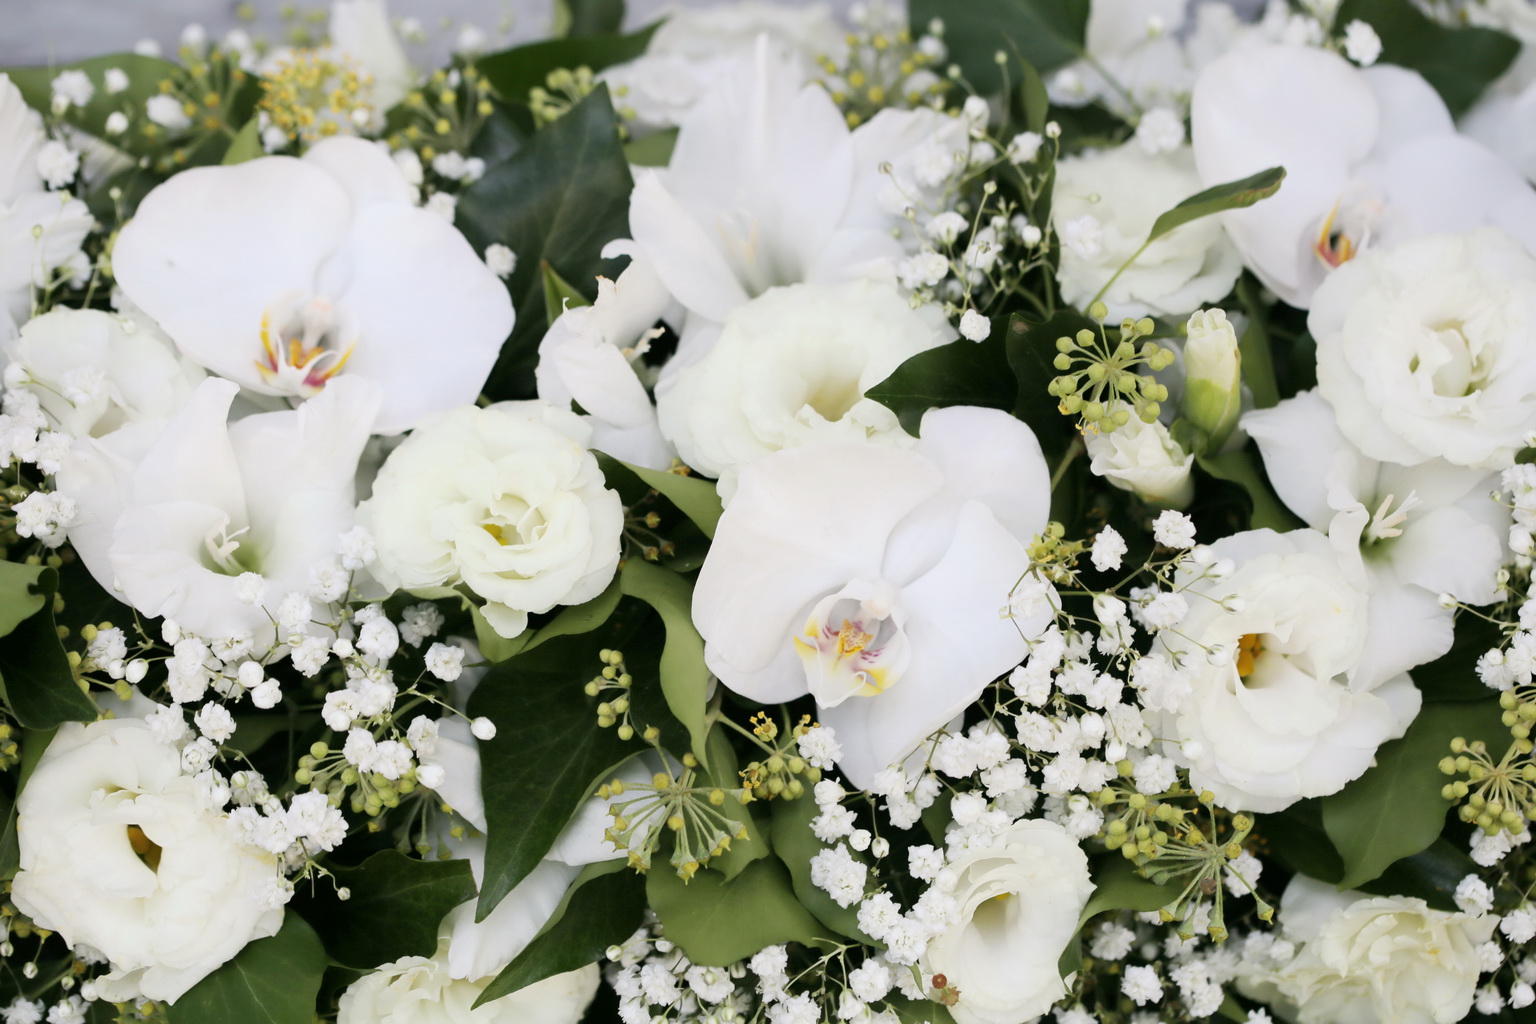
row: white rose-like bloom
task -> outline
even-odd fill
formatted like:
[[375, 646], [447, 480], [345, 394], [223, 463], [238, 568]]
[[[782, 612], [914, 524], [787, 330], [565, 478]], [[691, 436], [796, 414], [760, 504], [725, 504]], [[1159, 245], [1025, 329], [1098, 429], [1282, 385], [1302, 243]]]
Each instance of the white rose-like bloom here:
[[1193, 497], [1191, 473], [1193, 455], [1183, 450], [1160, 421], [1146, 423], [1133, 414], [1129, 421], [1108, 434], [1095, 431], [1087, 435], [1085, 441], [1091, 459], [1090, 470], [1116, 487], [1136, 494], [1156, 507], [1183, 509]]
[[113, 971], [96, 982], [105, 999], [122, 1000], [138, 995], [172, 1002], [251, 941], [276, 934], [284, 917], [281, 909], [268, 909], [263, 900], [265, 888], [280, 876], [274, 856], [237, 843], [221, 809], [206, 806], [199, 783], [182, 773], [177, 748], [157, 741], [143, 720], [128, 718], [62, 725], [17, 800], [20, 870], [13, 882], [12, 901], [40, 926], [59, 932], [72, 947], [85, 943], [110, 959]]
[[[1387, 622], [1371, 630], [1365, 579], [1346, 575], [1346, 568], [1324, 535], [1308, 528], [1283, 534], [1258, 529], [1223, 538], [1211, 546], [1218, 558], [1233, 560], [1236, 570], [1224, 579], [1196, 578], [1196, 570], [1182, 568], [1176, 584], [1190, 593], [1190, 609], [1177, 632], [1163, 631], [1159, 640], [1185, 669], [1193, 690], [1174, 712], [1159, 712], [1152, 731], [1166, 740], [1167, 753], [1190, 771], [1192, 785], [1215, 792], [1218, 803], [1233, 810], [1279, 811], [1299, 799], [1333, 794], [1368, 769], [1381, 742], [1400, 737], [1419, 709], [1420, 696], [1407, 675], [1361, 670], [1388, 661], [1374, 648], [1395, 646], [1412, 624]], [[1214, 665], [1206, 650], [1219, 645], [1225, 656]], [[1239, 597], [1240, 610], [1225, 611], [1223, 601]]]
[[953, 340], [956, 335], [937, 306], [913, 310], [893, 287], [865, 280], [836, 285], [799, 285], [773, 289], [731, 312], [716, 343], [701, 360], [679, 371], [672, 386], [657, 397], [661, 430], [689, 466], [720, 480], [720, 494], [728, 501], [735, 490], [736, 471], [771, 451], [837, 441], [873, 441], [903, 445], [913, 442], [890, 409], [863, 395], [913, 355]]
[[361, 139], [337, 137], [317, 142], [301, 159], [281, 156], [182, 171], [147, 195], [114, 244], [113, 271], [126, 296], [160, 325], [190, 359], [254, 392], [298, 400], [312, 396], [337, 377], [358, 376], [377, 382], [385, 397], [371, 428], [377, 433], [400, 433], [425, 415], [474, 401], [514, 323], [513, 308], [506, 288], [453, 225], [415, 205], [415, 190], [381, 148]]
[[999, 615], [1031, 564], [1026, 547], [1047, 522], [1050, 476], [1035, 436], [1025, 424], [997, 410], [953, 406], [927, 412], [915, 447], [900, 449], [866, 442], [821, 445], [771, 453], [741, 472], [737, 496], [722, 516], [694, 593], [692, 616], [706, 643], [705, 662], [727, 687], [755, 701], [778, 703], [810, 694], [843, 748], [838, 764], [856, 787], [867, 788], [878, 771], [899, 761], [976, 699], [984, 686], [1019, 663], [1050, 610], [1015, 620]]
[[29, 388], [59, 430], [77, 437], [98, 437], [131, 423], [169, 417], [180, 411], [206, 373], [177, 354], [173, 344], [153, 324], [100, 311], [59, 309], [28, 321], [16, 337], [0, 346], [13, 365], [25, 371]]
[[956, 922], [930, 942], [922, 962], [924, 973], [942, 973], [961, 995], [950, 1011], [957, 1024], [1014, 1024], [1041, 1016], [1067, 992], [1057, 967], [1062, 953], [1077, 932], [1078, 920], [1094, 888], [1086, 855], [1060, 824], [1038, 819], [1021, 821], [995, 837], [991, 844], [953, 855], [949, 864], [957, 879], [951, 896], [960, 904]]
[[[1058, 274], [1064, 300], [1083, 308], [1145, 242], [1157, 217], [1203, 189], [1189, 147], [1151, 156], [1134, 140], [1114, 149], [1065, 158], [1058, 162], [1051, 215], [1058, 228], [1084, 217], [1093, 217], [1100, 225], [1100, 243], [1096, 251], [1063, 246]], [[1152, 243], [1111, 285], [1103, 297], [1113, 319], [1151, 315], [1182, 315], [1227, 296], [1241, 271], [1241, 261], [1217, 218], [1203, 218], [1178, 227]]]
[[1280, 918], [1287, 938], [1300, 944], [1299, 954], [1288, 964], [1258, 980], [1265, 990], [1274, 984], [1285, 1002], [1295, 1005], [1294, 1018], [1302, 1024], [1451, 1024], [1468, 1016], [1482, 969], [1477, 947], [1491, 938], [1499, 918], [1495, 915], [1474, 915], [1433, 910], [1422, 899], [1402, 897], [1367, 897], [1357, 892], [1340, 893], [1333, 887], [1298, 874], [1288, 886], [1281, 900]]
[[1335, 409], [1340, 430], [1370, 458], [1412, 466], [1438, 457], [1457, 465], [1488, 469], [1507, 468], [1536, 424], [1536, 262], [1517, 241], [1495, 228], [1483, 228], [1463, 234], [1426, 236], [1356, 258], [1333, 272], [1315, 294], [1307, 325], [1317, 342], [1319, 391]]
[[451, 978], [441, 949], [436, 957], [407, 957], [384, 965], [354, 982], [340, 997], [338, 1024], [577, 1024], [596, 991], [601, 976], [595, 964], [546, 979], [475, 1009], [470, 1009], [493, 977], [470, 981]]
[[375, 481], [372, 497], [359, 508], [359, 520], [372, 530], [379, 556], [372, 570], [380, 582], [396, 590], [462, 584], [485, 601], [486, 620], [504, 637], [517, 636], [526, 626], [528, 614], [592, 599], [609, 584], [619, 561], [623, 508], [617, 492], [607, 489], [600, 468], [588, 449], [592, 429], [573, 413], [542, 402], [504, 402], [486, 408], [462, 407], [427, 418], [389, 455]]

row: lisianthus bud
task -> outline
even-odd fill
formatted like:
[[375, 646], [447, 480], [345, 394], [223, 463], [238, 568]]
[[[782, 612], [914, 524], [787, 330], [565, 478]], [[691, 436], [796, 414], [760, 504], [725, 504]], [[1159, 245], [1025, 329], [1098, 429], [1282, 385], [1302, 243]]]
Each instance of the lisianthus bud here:
[[1114, 486], [1135, 493], [1148, 503], [1162, 508], [1184, 508], [1193, 497], [1193, 484], [1189, 476], [1194, 457], [1184, 450], [1159, 420], [1148, 424], [1133, 415], [1128, 423], [1110, 434], [1094, 432], [1085, 436], [1093, 473], [1104, 478]]
[[1241, 410], [1241, 360], [1236, 333], [1221, 309], [1195, 311], [1188, 320], [1188, 339], [1185, 345], [1186, 388], [1181, 410], [1182, 416], [1207, 435], [1209, 450], [1215, 450], [1224, 442], [1235, 424]]

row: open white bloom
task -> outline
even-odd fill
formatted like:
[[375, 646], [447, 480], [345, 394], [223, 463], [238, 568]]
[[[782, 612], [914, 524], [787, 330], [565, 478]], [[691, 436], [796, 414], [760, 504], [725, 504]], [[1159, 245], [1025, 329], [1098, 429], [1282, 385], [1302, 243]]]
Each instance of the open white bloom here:
[[158, 741], [142, 719], [122, 718], [85, 725], [69, 722], [60, 728], [17, 801], [20, 869], [13, 882], [12, 900], [40, 926], [59, 932], [72, 947], [83, 943], [111, 960], [112, 972], [95, 981], [104, 998], [122, 1000], [138, 996], [172, 1002], [251, 941], [275, 934], [284, 912], [265, 906], [265, 888], [280, 877], [274, 856], [238, 843], [221, 808], [207, 805], [199, 782], [182, 773], [178, 749]]
[[75, 258], [94, 221], [86, 206], [66, 193], [48, 191], [38, 168], [38, 156], [48, 140], [39, 115], [27, 106], [19, 90], [6, 75], [0, 74], [0, 167], [0, 328], [0, 336], [8, 332], [9, 322], [22, 323], [31, 311], [31, 287], [47, 283], [55, 270]]
[[720, 480], [721, 496], [730, 501], [739, 470], [771, 451], [839, 441], [872, 441], [902, 445], [912, 443], [890, 409], [863, 395], [915, 354], [953, 340], [956, 335], [936, 305], [914, 310], [893, 286], [871, 281], [857, 281], [836, 285], [798, 285], [773, 289], [730, 312], [716, 344], [697, 362], [680, 370], [657, 400], [661, 430], [689, 466]]
[[1283, 166], [1288, 174], [1279, 192], [1259, 204], [1220, 215], [1246, 264], [1286, 302], [1305, 309], [1329, 272], [1367, 247], [1386, 247], [1430, 232], [1465, 231], [1488, 223], [1501, 226], [1536, 251], [1536, 196], [1522, 176], [1483, 146], [1456, 133], [1446, 108], [1432, 88], [1417, 74], [1389, 64], [1359, 70], [1338, 54], [1312, 47], [1279, 45], [1237, 48], [1206, 67], [1196, 84], [1192, 103], [1193, 149], [1201, 177], [1207, 186], [1238, 179], [1272, 166]]
[[923, 973], [942, 973], [959, 992], [959, 1000], [950, 1010], [957, 1024], [1014, 1024], [1043, 1015], [1067, 991], [1058, 970], [1058, 961], [1077, 930], [1078, 920], [1094, 888], [1089, 875], [1087, 858], [1078, 843], [1059, 824], [1039, 819], [1020, 821], [986, 843], [951, 854], [948, 869], [956, 878], [951, 894], [959, 906], [956, 922], [930, 942], [922, 961]]
[[1087, 435], [1085, 443], [1091, 459], [1091, 471], [1116, 487], [1134, 493], [1153, 506], [1178, 509], [1185, 507], [1193, 497], [1193, 482], [1190, 475], [1194, 456], [1183, 449], [1159, 420], [1148, 424], [1134, 414], [1127, 423], [1107, 434], [1095, 431]]
[[1316, 294], [1308, 325], [1317, 342], [1319, 392], [1334, 407], [1340, 431], [1371, 458], [1412, 466], [1438, 457], [1460, 466], [1497, 470], [1509, 466], [1536, 424], [1536, 259], [1501, 230], [1485, 228], [1463, 234], [1426, 236], [1357, 258], [1335, 272]]
[[263, 576], [273, 612], [281, 595], [306, 590], [310, 571], [331, 558], [338, 536], [353, 525], [355, 471], [379, 400], [375, 389], [363, 381], [342, 381], [299, 409], [252, 415], [229, 424], [226, 417], [239, 388], [229, 381], [211, 378], [198, 385], [185, 406], [169, 420], [140, 422], [97, 439], [78, 439], [58, 475], [58, 491], [75, 500], [81, 512], [68, 534], [97, 582], [149, 617], [172, 617], [184, 629], [203, 637], [231, 637], [246, 633], [272, 635], [270, 609], [243, 601], [242, 574]]
[[340, 996], [338, 1024], [578, 1024], [597, 989], [601, 977], [595, 963], [568, 973], [555, 975], [476, 1009], [471, 1008], [495, 975], [472, 980], [454, 979], [447, 970], [442, 943], [435, 957], [407, 957], [384, 965], [358, 979]]
[[1236, 562], [1233, 574], [1216, 580], [1193, 565], [1182, 566], [1175, 583], [1190, 597], [1189, 609], [1177, 631], [1161, 631], [1158, 642], [1183, 666], [1192, 691], [1174, 711], [1157, 713], [1153, 733], [1165, 738], [1166, 754], [1190, 769], [1192, 785], [1213, 791], [1221, 805], [1236, 810], [1277, 811], [1302, 798], [1332, 794], [1367, 770], [1380, 743], [1401, 735], [1418, 711], [1421, 697], [1406, 674], [1383, 675], [1388, 660], [1377, 649], [1399, 645], [1415, 625], [1389, 621], [1372, 630], [1364, 579], [1347, 572], [1325, 536], [1311, 529], [1278, 534], [1270, 530], [1254, 530], [1221, 539], [1210, 547], [1215, 556]]
[[455, 228], [413, 204], [413, 192], [392, 160], [378, 146], [353, 138], [331, 138], [313, 145], [302, 159], [272, 156], [230, 166], [192, 168], [177, 175], [148, 194], [116, 242], [112, 266], [125, 295], [160, 325], [184, 353], [199, 364], [253, 391], [298, 400], [314, 395], [339, 376], [365, 377], [379, 384], [384, 399], [371, 429], [395, 434], [414, 425], [425, 414], [473, 402], [514, 322], [507, 289]]
[[1096, 0], [1089, 6], [1085, 35], [1086, 59], [1069, 65], [1049, 81], [1052, 102], [1076, 106], [1098, 101], [1123, 117], [1132, 118], [1136, 110], [1164, 106], [1181, 107], [1195, 77], [1180, 37], [1189, 5], [1188, 0]]
[[[1153, 156], [1134, 140], [1113, 149], [1064, 158], [1058, 162], [1051, 217], [1059, 227], [1091, 215], [1099, 226], [1098, 246], [1090, 248], [1066, 246], [1062, 251], [1058, 275], [1064, 299], [1084, 308], [1145, 242], [1157, 217], [1203, 189], [1190, 149], [1185, 145]], [[1184, 225], [1156, 240], [1117, 278], [1103, 296], [1113, 319], [1150, 315], [1184, 315], [1229, 293], [1243, 267], [1218, 218], [1203, 218]]]
[[418, 77], [399, 37], [390, 23], [385, 0], [335, 0], [332, 4], [329, 31], [332, 46], [357, 64], [371, 79], [373, 100], [381, 113], [403, 100]]
[[169, 417], [180, 411], [206, 373], [178, 354], [170, 341], [152, 324], [96, 310], [74, 310], [59, 308], [27, 322], [16, 337], [0, 345], [14, 368], [12, 375], [24, 374], [25, 386], [36, 395], [43, 410], [57, 429], [76, 437], [98, 437], [132, 423]]
[[[564, 409], [576, 402], [592, 430], [591, 446], [628, 463], [662, 470], [670, 467], [673, 451], [661, 434], [645, 377], [649, 376], [642, 361], [653, 339], [663, 333], [661, 322], [681, 322], [681, 313], [647, 262], [635, 256], [616, 281], [598, 278], [598, 295], [593, 305], [566, 309], [551, 325], [540, 344], [535, 377], [540, 399]], [[622, 246], [608, 246], [604, 255], [616, 255]]]
[[727, 687], [754, 700], [780, 703], [810, 693], [843, 748], [839, 764], [855, 786], [867, 787], [877, 772], [901, 759], [973, 701], [987, 684], [1019, 663], [1048, 612], [1020, 622], [999, 614], [1030, 564], [1026, 546], [1047, 521], [1049, 476], [1036, 439], [1027, 426], [998, 410], [955, 407], [930, 411], [923, 419], [920, 442], [908, 450], [867, 443], [831, 444], [771, 453], [740, 473], [737, 495], [723, 516], [694, 592], [693, 618], [706, 642], [705, 661]]
[[371, 571], [386, 587], [405, 589], [463, 584], [486, 601], [484, 616], [499, 633], [511, 638], [524, 630], [529, 612], [544, 612], [560, 604], [578, 604], [597, 596], [610, 582], [619, 560], [623, 510], [618, 494], [608, 489], [595, 458], [587, 451], [592, 431], [576, 414], [541, 402], [504, 402], [485, 408], [468, 406], [431, 416], [389, 455], [375, 481], [372, 497], [359, 508], [359, 520], [373, 532], [379, 557]]
[[1482, 967], [1477, 947], [1491, 938], [1499, 917], [1432, 910], [1422, 899], [1405, 897], [1369, 897], [1355, 891], [1339, 893], [1334, 887], [1297, 874], [1281, 898], [1280, 918], [1286, 938], [1301, 947], [1293, 960], [1255, 978], [1259, 996], [1278, 994], [1288, 1017], [1304, 1024], [1372, 1024], [1380, 1020], [1399, 1024], [1453, 1024], [1469, 1014]]

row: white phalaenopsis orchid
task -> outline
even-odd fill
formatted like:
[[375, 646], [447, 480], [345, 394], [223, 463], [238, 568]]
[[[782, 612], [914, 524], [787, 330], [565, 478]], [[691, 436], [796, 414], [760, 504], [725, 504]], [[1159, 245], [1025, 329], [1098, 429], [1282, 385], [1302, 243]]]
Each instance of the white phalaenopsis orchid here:
[[1368, 246], [1386, 246], [1432, 232], [1465, 231], [1487, 224], [1500, 226], [1536, 252], [1536, 197], [1522, 175], [1481, 145], [1457, 134], [1442, 101], [1418, 74], [1388, 64], [1360, 70], [1335, 53], [1307, 47], [1276, 45], [1235, 49], [1205, 68], [1195, 86], [1192, 103], [1193, 149], [1201, 177], [1207, 186], [1243, 178], [1271, 166], [1284, 166], [1288, 176], [1278, 194], [1251, 207], [1222, 214], [1227, 229], [1247, 265], [1286, 302], [1304, 309], [1328, 272]]
[[383, 398], [372, 431], [398, 434], [429, 413], [473, 402], [514, 322], [509, 293], [458, 231], [439, 217], [414, 205], [413, 189], [381, 148], [354, 138], [333, 138], [314, 145], [303, 158], [269, 157], [231, 166], [196, 168], [177, 175], [147, 196], [116, 242], [112, 266], [123, 291], [196, 362], [254, 392], [299, 400], [313, 396], [340, 375], [366, 378], [379, 384]]
[[926, 414], [917, 446], [904, 449], [869, 443], [842, 443], [774, 452], [743, 470], [734, 500], [722, 518], [695, 590], [692, 616], [706, 642], [705, 661], [727, 687], [755, 701], [780, 702], [811, 694], [843, 747], [839, 765], [855, 786], [868, 787], [876, 772], [900, 760], [972, 702], [990, 681], [1019, 663], [1046, 616], [1015, 620], [1005, 615], [1012, 592], [1031, 565], [1026, 546], [1047, 522], [1050, 477], [1037, 441], [1027, 426], [1000, 411], [955, 406]]
[[239, 389], [231, 382], [212, 377], [199, 385], [184, 408], [170, 420], [139, 422], [98, 439], [78, 439], [58, 475], [58, 490], [74, 499], [82, 512], [68, 533], [84, 564], [101, 585], [147, 616], [171, 618], [201, 637], [272, 636], [274, 611], [245, 599], [239, 577], [250, 572], [262, 577], [273, 610], [284, 595], [307, 590], [311, 571], [334, 557], [338, 537], [353, 525], [355, 470], [378, 406], [377, 389], [363, 381], [340, 380], [298, 410], [258, 414], [227, 424], [228, 410]]
[[53, 272], [76, 256], [94, 221], [86, 206], [65, 192], [48, 192], [37, 167], [39, 152], [47, 141], [40, 116], [29, 108], [18, 89], [7, 76], [0, 74], [0, 335], [8, 334], [13, 326], [25, 320], [31, 311], [31, 288], [48, 283]]

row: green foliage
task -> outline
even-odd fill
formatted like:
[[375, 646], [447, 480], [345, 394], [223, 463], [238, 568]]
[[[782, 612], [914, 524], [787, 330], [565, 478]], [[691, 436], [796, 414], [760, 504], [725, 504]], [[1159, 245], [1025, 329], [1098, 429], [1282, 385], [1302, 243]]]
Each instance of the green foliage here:
[[41, 582], [43, 575], [54, 571], [41, 566], [31, 566], [9, 561], [0, 562], [0, 636], [8, 635], [19, 625], [44, 607], [56, 585], [46, 588]]
[[1262, 473], [1259, 462], [1250, 450], [1245, 449], [1218, 455], [1197, 457], [1197, 464], [1211, 476], [1239, 485], [1249, 498], [1252, 509], [1249, 524], [1253, 529], [1270, 528], [1282, 533], [1301, 525], [1299, 519], [1290, 512], [1276, 496]]
[[[1089, 4], [1079, 0], [912, 0], [909, 7], [913, 38], [925, 33], [932, 19], [939, 18], [945, 25], [944, 39], [952, 62], [959, 64], [967, 81], [983, 94], [997, 93], [1007, 83], [1020, 80], [1022, 62], [1030, 65], [1040, 73], [1051, 73], [1083, 55]], [[1000, 52], [1006, 55], [1006, 68], [998, 64], [995, 56]]]
[[[595, 72], [615, 64], [631, 60], [642, 54], [660, 22], [629, 35], [601, 34], [543, 41], [520, 46], [479, 58], [475, 64], [506, 103], [526, 105], [530, 91], [535, 87], [543, 87], [549, 73], [556, 70], [586, 67]], [[584, 6], [599, 7], [604, 0], [589, 0]]]
[[[1455, 888], [1468, 874], [1479, 874], [1484, 871], [1465, 851], [1464, 845], [1441, 837], [1428, 847], [1411, 856], [1396, 861], [1378, 877], [1360, 886], [1361, 891], [1374, 895], [1401, 896], [1424, 899], [1432, 908], [1445, 911], [1457, 911], [1454, 898]], [[1501, 887], [1495, 892], [1509, 899], [1512, 894]], [[1503, 912], [1514, 907], [1499, 905], [1494, 909]]]
[[1419, 72], [1442, 97], [1454, 118], [1460, 116], [1477, 100], [1491, 83], [1506, 71], [1520, 51], [1520, 43], [1509, 35], [1484, 27], [1454, 27], [1442, 24], [1425, 15], [1411, 0], [1342, 0], [1333, 23], [1341, 28], [1356, 19], [1366, 22], [1377, 32], [1383, 46], [1379, 62], [1399, 65]]
[[609, 486], [619, 491], [628, 504], [633, 504], [645, 489], [655, 490], [698, 527], [706, 537], [712, 538], [722, 512], [722, 504], [714, 482], [703, 478], [641, 467], [626, 463], [602, 453], [597, 455]]
[[265, 152], [261, 144], [259, 120], [252, 118], [235, 135], [221, 162], [225, 165], [233, 165], [263, 156]]
[[689, 882], [684, 882], [675, 872], [663, 869], [653, 870], [646, 875], [646, 896], [670, 940], [676, 943], [694, 963], [709, 966], [725, 966], [771, 945], [792, 942], [814, 945], [827, 931], [800, 902], [785, 866], [776, 858], [754, 861], [729, 882], [718, 872], [704, 868]]
[[750, 862], [763, 858], [771, 852], [768, 831], [758, 823], [750, 808], [760, 804], [744, 805], [731, 791], [741, 789], [742, 783], [738, 773], [739, 764], [725, 727], [717, 725], [710, 732], [707, 742], [708, 759], [704, 773], [710, 783], [727, 792], [725, 802], [721, 809], [727, 816], [745, 825], [748, 839], [733, 841], [729, 850], [710, 860], [709, 866], [723, 874], [727, 880], [734, 879]]
[[0, 691], [17, 722], [29, 729], [50, 730], [67, 721], [94, 721], [98, 714], [97, 705], [76, 681], [55, 626], [52, 608], [59, 575], [52, 569], [1, 563], [6, 567], [0, 571], [0, 624], [14, 623], [0, 642]]
[[472, 619], [476, 634], [476, 641], [487, 661], [496, 664], [557, 637], [582, 634], [597, 628], [611, 616], [621, 597], [617, 578], [600, 595], [583, 604], [564, 607], [547, 624], [537, 628], [531, 627], [517, 637], [509, 639], [500, 636], [484, 617], [478, 608], [474, 608]]
[[620, 588], [625, 595], [640, 599], [655, 609], [662, 620], [667, 635], [658, 666], [660, 686], [671, 714], [687, 730], [692, 751], [701, 762], [707, 764], [706, 742], [708, 727], [705, 717], [711, 675], [704, 662], [704, 643], [691, 619], [693, 585], [678, 574], [639, 559], [630, 559], [620, 572]]
[[[807, 795], [794, 800], [771, 800], [773, 829], [772, 834], [774, 851], [789, 870], [794, 894], [803, 906], [813, 914], [825, 929], [873, 946], [884, 947], [858, 928], [856, 909], [841, 907], [831, 899], [830, 895], [810, 880], [810, 860], [826, 846], [811, 832], [810, 821], [819, 812], [814, 801]], [[855, 853], [855, 858], [864, 859], [862, 855]]]
[[1450, 753], [1450, 740], [1456, 736], [1497, 740], [1505, 733], [1496, 699], [1479, 702], [1462, 702], [1426, 705], [1401, 739], [1384, 744], [1377, 752], [1375, 766], [1339, 792], [1321, 800], [1324, 829], [1344, 860], [1344, 874], [1337, 884], [1342, 889], [1355, 888], [1380, 876], [1395, 861], [1418, 853], [1433, 844], [1442, 831], [1450, 804], [1440, 795], [1447, 778], [1438, 769], [1438, 761]]
[[494, 978], [474, 1003], [479, 1006], [550, 977], [602, 960], [607, 948], [628, 938], [643, 921], [645, 908], [645, 885], [642, 877], [627, 869], [624, 859], [589, 865], [577, 878], [536, 938]]
[[1242, 179], [1216, 185], [1184, 200], [1157, 218], [1147, 238], [1148, 244], [1185, 224], [1221, 212], [1248, 207], [1277, 193], [1285, 176], [1283, 167], [1272, 167]]
[[627, 142], [624, 147], [625, 156], [632, 165], [646, 167], [664, 167], [669, 164], [677, 139], [678, 133], [676, 128], [651, 132], [641, 137]]
[[[1178, 885], [1158, 885], [1142, 877], [1122, 855], [1112, 854], [1099, 859], [1090, 866], [1095, 888], [1079, 919], [1079, 933], [1096, 916], [1102, 913], [1120, 911], [1149, 912], [1161, 909], [1179, 896]], [[1063, 978], [1079, 969], [1081, 963], [1080, 936], [1071, 942], [1060, 958], [1058, 967]]]
[[420, 861], [392, 849], [376, 853], [357, 867], [335, 867], [335, 885], [350, 888], [349, 900], [336, 900], [332, 887], [320, 882], [316, 898], [304, 901], [307, 913], [332, 960], [345, 966], [367, 970], [406, 956], [431, 956], [436, 947], [438, 924], [451, 909], [475, 897], [476, 889], [467, 859]]
[[[115, 138], [106, 135], [105, 122], [114, 111], [128, 113], [135, 122], [144, 122], [144, 102], [160, 93], [160, 83], [179, 74], [178, 66], [161, 58], [125, 53], [93, 58], [59, 66], [4, 69], [29, 106], [45, 114], [49, 114], [52, 97], [52, 81], [63, 71], [78, 70], [87, 74], [96, 90], [85, 107], [72, 107], [61, 117], [65, 122], [94, 136], [111, 139], [112, 144], [135, 156], [152, 155], [162, 144], [131, 131]], [[114, 68], [122, 70], [129, 80], [128, 89], [116, 94], [109, 94], [104, 87], [104, 72]]]
[[547, 261], [541, 265], [546, 315], [549, 326], [553, 324], [565, 310], [584, 307], [593, 304], [590, 300], [562, 278]]
[[[567, 114], [539, 132], [507, 158], [488, 167], [484, 176], [461, 196], [456, 223], [479, 252], [494, 243], [506, 244], [518, 257], [518, 265], [508, 282], [516, 313], [516, 323], [483, 390], [493, 400], [529, 398], [534, 394], [533, 371], [537, 361], [537, 345], [549, 322], [545, 285], [545, 266], [584, 295], [594, 295], [597, 275], [615, 276], [617, 264], [600, 258], [604, 244], [628, 233], [628, 204], [632, 182], [606, 87], [600, 87]], [[573, 45], [580, 41], [560, 41], [557, 45]]]
[[1477, 659], [1482, 653], [1500, 645], [1501, 633], [1498, 627], [1478, 615], [1462, 613], [1455, 616], [1453, 645], [1447, 653], [1434, 661], [1413, 669], [1411, 676], [1426, 702], [1461, 701], [1484, 701], [1494, 694], [1478, 677], [1475, 667]]
[[584, 37], [614, 33], [620, 30], [625, 14], [624, 0], [555, 0], [555, 23], [552, 35], [556, 37]]
[[248, 944], [230, 961], [202, 980], [168, 1007], [170, 1024], [207, 1024], [216, 1020], [220, 1024], [311, 1024], [315, 1018], [316, 1000], [326, 963], [324, 950], [313, 930], [297, 913], [287, 912], [277, 934]]

